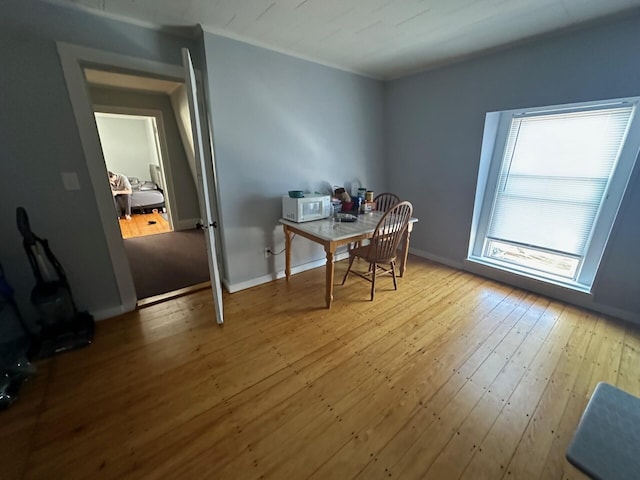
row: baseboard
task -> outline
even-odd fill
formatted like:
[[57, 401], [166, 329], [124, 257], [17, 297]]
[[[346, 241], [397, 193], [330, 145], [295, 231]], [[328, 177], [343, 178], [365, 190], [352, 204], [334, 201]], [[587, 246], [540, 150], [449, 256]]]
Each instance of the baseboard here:
[[[242, 282], [234, 283], [224, 282], [225, 286], [230, 293], [233, 293], [250, 288], [285, 277], [285, 272], [283, 270]], [[315, 260], [315, 261], [292, 267], [291, 272], [292, 275], [316, 268], [326, 266], [326, 259]], [[348, 252], [343, 252], [335, 255], [335, 261], [339, 261], [348, 258]]]
[[[231, 293], [247, 289], [285, 277], [285, 272], [282, 270], [270, 274], [248, 280], [243, 282], [233, 283], [223, 280], [224, 287]], [[438, 262], [455, 268], [462, 269], [462, 265], [428, 253], [423, 251], [410, 248], [409, 252], [414, 255]], [[292, 267], [291, 275], [296, 274], [312, 269], [324, 266], [327, 260], [323, 258], [315, 261]], [[340, 261], [349, 257], [348, 250], [335, 254], [335, 261]]]

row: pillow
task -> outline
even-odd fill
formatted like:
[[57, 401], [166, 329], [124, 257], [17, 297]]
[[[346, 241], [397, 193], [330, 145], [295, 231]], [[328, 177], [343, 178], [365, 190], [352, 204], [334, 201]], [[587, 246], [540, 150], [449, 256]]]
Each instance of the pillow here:
[[139, 185], [139, 189], [142, 191], [157, 190], [158, 186], [153, 182], [149, 181], [145, 181]]
[[131, 185], [131, 187], [133, 191], [137, 191], [140, 190], [140, 185], [141, 187], [140, 181], [138, 177], [127, 177]]

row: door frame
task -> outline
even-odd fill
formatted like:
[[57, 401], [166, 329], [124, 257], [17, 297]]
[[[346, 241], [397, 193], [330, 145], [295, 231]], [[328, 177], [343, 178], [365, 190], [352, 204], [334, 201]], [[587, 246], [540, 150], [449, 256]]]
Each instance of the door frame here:
[[[92, 105], [83, 71], [85, 67], [125, 70], [134, 74], [162, 76], [182, 83], [186, 82], [183, 65], [173, 65], [62, 42], [56, 42], [57, 48], [77, 125], [83, 151], [107, 245], [121, 302], [120, 307], [109, 310], [108, 317], [135, 310], [137, 303], [137, 297], [134, 283], [117, 220], [113, 212], [113, 200], [108, 183], [105, 179], [105, 165]], [[217, 185], [210, 185], [217, 199]]]

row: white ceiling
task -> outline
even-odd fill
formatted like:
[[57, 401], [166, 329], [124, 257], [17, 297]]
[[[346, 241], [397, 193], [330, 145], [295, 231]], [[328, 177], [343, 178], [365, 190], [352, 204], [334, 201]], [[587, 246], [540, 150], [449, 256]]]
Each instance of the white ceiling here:
[[119, 18], [127, 18], [143, 24], [181, 26], [201, 24], [204, 30], [331, 66], [377, 78], [389, 79], [426, 69], [534, 36], [594, 20], [640, 6], [640, 0], [51, 0], [56, 2], [89, 8]]

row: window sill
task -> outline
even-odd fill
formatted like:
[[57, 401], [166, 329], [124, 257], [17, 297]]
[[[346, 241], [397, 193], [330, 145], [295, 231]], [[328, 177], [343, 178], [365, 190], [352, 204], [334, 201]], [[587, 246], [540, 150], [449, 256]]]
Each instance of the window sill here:
[[[574, 281], [557, 278], [543, 276], [532, 271], [528, 271], [524, 269], [515, 269], [507, 264], [503, 264], [499, 262], [492, 262], [480, 257], [470, 256], [465, 261], [475, 273], [480, 273], [484, 270], [489, 269], [498, 273], [501, 278], [510, 277], [522, 278], [526, 281], [532, 281], [538, 284], [545, 284], [563, 288], [584, 294], [591, 295], [591, 287]], [[473, 268], [474, 265], [478, 268]]]

